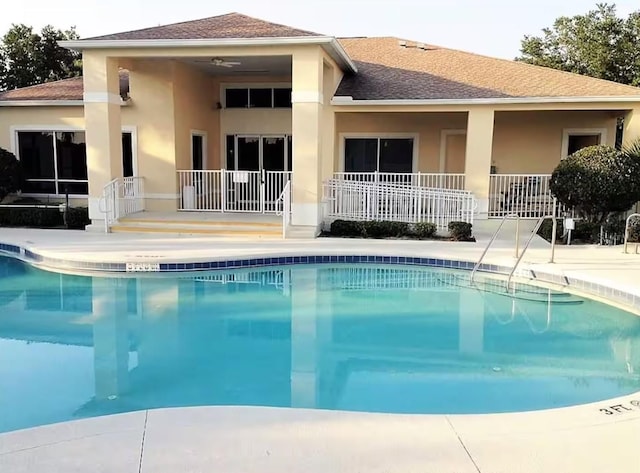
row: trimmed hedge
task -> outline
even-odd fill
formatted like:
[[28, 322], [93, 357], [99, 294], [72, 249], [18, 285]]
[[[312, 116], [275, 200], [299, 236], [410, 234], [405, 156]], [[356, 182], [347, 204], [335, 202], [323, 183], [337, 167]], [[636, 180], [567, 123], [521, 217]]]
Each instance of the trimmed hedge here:
[[448, 228], [450, 236], [453, 241], [475, 241], [472, 235], [472, 224], [465, 222], [461, 222], [455, 221], [448, 224]]
[[426, 222], [420, 222], [413, 225], [413, 234], [417, 237], [421, 239], [425, 239], [432, 238], [436, 235], [437, 231], [437, 227], [434, 223]]
[[346, 237], [365, 237], [365, 231], [364, 222], [359, 221], [336, 220], [332, 222], [330, 229], [330, 233], [335, 236]]
[[[64, 227], [64, 214], [57, 208], [0, 208], [0, 227], [52, 228], [57, 228]], [[90, 222], [87, 208], [67, 208], [67, 228], [72, 229], [84, 229]]]
[[389, 238], [406, 236], [409, 232], [409, 228], [408, 223], [387, 221], [366, 221], [364, 224], [365, 236], [371, 238]]
[[84, 230], [86, 226], [91, 223], [88, 213], [88, 208], [84, 207], [69, 207], [67, 210], [66, 221], [67, 219], [67, 228], [72, 229], [77, 229]]

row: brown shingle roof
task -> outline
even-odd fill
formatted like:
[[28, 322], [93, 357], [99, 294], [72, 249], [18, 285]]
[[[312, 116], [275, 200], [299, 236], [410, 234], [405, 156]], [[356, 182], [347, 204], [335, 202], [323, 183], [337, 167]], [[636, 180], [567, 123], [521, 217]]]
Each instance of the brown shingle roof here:
[[[82, 77], [76, 77], [65, 79], [7, 91], [0, 93], [0, 102], [7, 101], [30, 101], [34, 100], [43, 101], [83, 100], [83, 81]], [[129, 93], [129, 74], [127, 70], [120, 70], [120, 95], [124, 97]]]
[[237, 13], [228, 14], [202, 19], [148, 28], [132, 31], [101, 36], [87, 39], [94, 40], [177, 40], [200, 39], [245, 38], [268, 38], [285, 37], [324, 36], [308, 31], [302, 30], [279, 24], [269, 22]]
[[415, 43], [407, 41], [408, 47], [401, 47], [398, 38], [358, 38], [340, 39], [341, 44], [358, 67], [358, 74], [345, 77], [337, 91], [336, 96], [351, 96], [355, 99], [459, 99], [525, 97], [565, 97], [636, 96], [640, 99], [640, 88], [513, 61], [500, 59], [429, 45], [422, 49], [417, 48]]

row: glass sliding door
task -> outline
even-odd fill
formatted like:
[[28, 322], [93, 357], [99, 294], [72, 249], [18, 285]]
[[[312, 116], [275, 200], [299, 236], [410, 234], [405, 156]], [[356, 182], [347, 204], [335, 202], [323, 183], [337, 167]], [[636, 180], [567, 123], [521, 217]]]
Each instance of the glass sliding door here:
[[262, 136], [262, 168], [264, 171], [264, 201], [265, 211], [272, 212], [277, 211], [277, 201], [284, 188], [288, 179], [284, 173], [287, 169], [288, 159], [287, 161], [286, 137], [284, 136]]

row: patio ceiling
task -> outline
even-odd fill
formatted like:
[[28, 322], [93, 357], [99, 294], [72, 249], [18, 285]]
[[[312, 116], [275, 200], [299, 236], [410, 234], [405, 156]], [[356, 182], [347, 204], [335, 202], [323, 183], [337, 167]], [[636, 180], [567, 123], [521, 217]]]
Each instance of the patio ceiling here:
[[[221, 76], [244, 76], [253, 74], [260, 75], [290, 76], [292, 71], [292, 56], [253, 56], [233, 57], [225, 56], [221, 57], [213, 56], [214, 57], [186, 58], [179, 58], [178, 60], [189, 65], [197, 68], [210, 75]], [[215, 60], [221, 59], [225, 63], [239, 63], [226, 67], [222, 65], [216, 65]]]

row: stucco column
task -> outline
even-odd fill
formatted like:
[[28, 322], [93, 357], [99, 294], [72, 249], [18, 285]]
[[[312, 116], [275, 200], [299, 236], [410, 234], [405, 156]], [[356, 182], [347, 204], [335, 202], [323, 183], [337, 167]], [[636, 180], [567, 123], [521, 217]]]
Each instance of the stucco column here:
[[291, 275], [291, 376], [290, 383], [292, 407], [314, 408], [317, 404], [318, 372], [317, 367], [317, 322], [318, 318], [317, 293], [317, 269], [294, 270]]
[[296, 50], [293, 55], [292, 76], [292, 120], [293, 142], [292, 197], [292, 225], [307, 227], [315, 234], [321, 221], [322, 140], [323, 120], [323, 63], [321, 47], [304, 47]]
[[640, 108], [636, 108], [629, 111], [626, 115], [624, 121], [623, 144], [626, 146], [631, 145], [635, 141], [640, 140]]
[[102, 278], [93, 278], [92, 293], [93, 315], [95, 319], [93, 325], [95, 399], [104, 400], [119, 396], [128, 390], [129, 383], [128, 369], [129, 353], [129, 342], [126, 303], [126, 298], [122, 297], [126, 280], [122, 279]]
[[121, 100], [119, 86], [119, 71], [117, 58], [107, 57], [99, 53], [87, 51], [83, 55], [84, 108], [86, 135], [87, 163], [89, 186], [89, 215], [94, 225], [101, 224], [104, 220], [104, 215], [99, 209], [99, 202], [105, 185], [114, 178], [121, 177], [123, 173], [122, 167]]
[[468, 114], [466, 144], [465, 175], [465, 189], [473, 192], [478, 202], [477, 218], [482, 219], [488, 218], [488, 212], [490, 181], [490, 171], [492, 159], [494, 124], [494, 110], [487, 107], [471, 108]]

